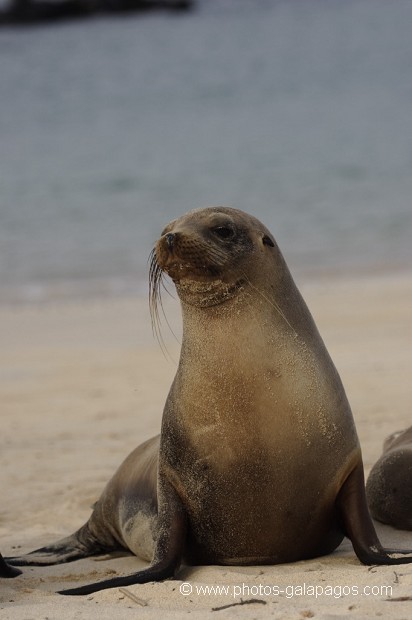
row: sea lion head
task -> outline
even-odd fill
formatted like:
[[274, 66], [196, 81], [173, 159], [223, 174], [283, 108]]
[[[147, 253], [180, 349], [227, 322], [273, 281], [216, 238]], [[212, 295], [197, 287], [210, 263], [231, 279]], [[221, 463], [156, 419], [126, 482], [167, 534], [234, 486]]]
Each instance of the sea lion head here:
[[210, 207], [194, 210], [171, 222], [164, 228], [152, 254], [151, 271], [151, 287], [154, 292], [162, 274], [167, 273], [174, 282], [179, 296], [182, 301], [194, 306], [203, 307], [213, 306], [227, 302], [241, 293], [253, 281], [255, 287], [259, 279], [258, 274], [264, 279], [261, 266], [264, 261], [273, 262], [279, 251], [271, 233], [255, 218], [239, 210], [227, 207]]

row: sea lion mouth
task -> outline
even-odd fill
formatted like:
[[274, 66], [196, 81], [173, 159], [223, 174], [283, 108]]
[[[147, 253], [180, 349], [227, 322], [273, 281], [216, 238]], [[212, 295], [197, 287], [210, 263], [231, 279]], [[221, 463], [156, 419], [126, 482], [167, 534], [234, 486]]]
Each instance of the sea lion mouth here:
[[184, 234], [177, 232], [166, 232], [158, 241], [155, 248], [155, 254], [159, 267], [169, 275], [176, 285], [184, 279], [195, 281], [207, 281], [221, 277], [228, 261], [227, 249], [215, 245], [196, 235]]
[[237, 296], [243, 289], [246, 282], [246, 278], [240, 278], [233, 283], [227, 283], [220, 279], [204, 281], [184, 279], [174, 284], [180, 297], [190, 304], [199, 307], [204, 308], [222, 304]]
[[[197, 260], [186, 261], [179, 258], [173, 250], [166, 253], [159, 248], [160, 241], [152, 251], [150, 256], [149, 283], [149, 299], [152, 316], [158, 316], [157, 306], [161, 304], [161, 290], [163, 283], [163, 276], [166, 272], [173, 281], [180, 298], [192, 305], [200, 307], [206, 307], [220, 304], [232, 298], [240, 292], [246, 283], [246, 278], [241, 276], [234, 280], [229, 277], [228, 270], [223, 269], [224, 263], [217, 264], [215, 255], [215, 262], [209, 261], [212, 254], [208, 253], [208, 260], [202, 259], [200, 253]], [[167, 239], [166, 244], [171, 243]]]
[[[203, 274], [203, 276], [197, 274], [196, 278], [187, 275], [183, 278], [174, 280], [177, 292], [180, 298], [185, 300], [189, 304], [201, 308], [205, 308], [222, 304], [237, 296], [241, 292], [247, 281], [245, 277], [238, 278], [235, 282], [230, 284], [223, 282], [221, 278], [214, 278], [209, 275]], [[162, 287], [166, 289], [163, 280], [164, 273], [169, 273], [160, 266], [157, 257], [156, 248], [154, 248], [150, 255], [149, 261], [150, 265], [149, 270], [149, 305], [153, 332], [164, 350], [164, 345], [161, 330], [161, 321], [160, 312], [165, 316], [162, 302], [161, 291]], [[187, 265], [181, 270], [187, 274], [190, 273], [189, 265]]]

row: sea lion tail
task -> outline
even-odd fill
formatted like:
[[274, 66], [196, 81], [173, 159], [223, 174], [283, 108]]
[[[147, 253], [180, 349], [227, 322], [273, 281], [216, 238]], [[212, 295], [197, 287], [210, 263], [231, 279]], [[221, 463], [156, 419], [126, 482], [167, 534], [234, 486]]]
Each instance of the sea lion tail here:
[[52, 544], [35, 550], [25, 555], [12, 557], [7, 557], [6, 560], [11, 566], [45, 566], [65, 563], [103, 553], [106, 551], [91, 533], [87, 523], [73, 534], [58, 541]]

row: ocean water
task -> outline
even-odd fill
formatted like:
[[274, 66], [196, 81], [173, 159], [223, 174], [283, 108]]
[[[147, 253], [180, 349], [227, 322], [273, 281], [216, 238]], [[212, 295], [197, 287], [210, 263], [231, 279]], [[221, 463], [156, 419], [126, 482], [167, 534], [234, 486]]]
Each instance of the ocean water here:
[[202, 0], [192, 13], [174, 15], [163, 13], [98, 18], [55, 25], [0, 29], [0, 300], [37, 300], [51, 297], [96, 294], [108, 295], [146, 291], [148, 254], [165, 223], [192, 208], [214, 204], [231, 205], [253, 213], [271, 229], [293, 271], [299, 275], [405, 269], [412, 267], [412, 2], [405, 0], [283, 0]]

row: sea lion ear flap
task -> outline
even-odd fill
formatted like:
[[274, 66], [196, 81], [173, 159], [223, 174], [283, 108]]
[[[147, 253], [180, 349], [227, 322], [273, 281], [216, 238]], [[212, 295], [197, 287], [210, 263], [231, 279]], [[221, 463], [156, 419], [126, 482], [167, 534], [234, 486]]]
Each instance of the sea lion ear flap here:
[[273, 241], [268, 235], [264, 235], [262, 239], [262, 243], [271, 247], [275, 247], [273, 246], [275, 245]]

